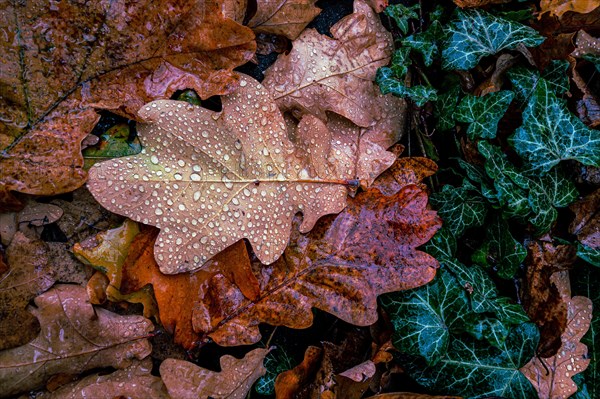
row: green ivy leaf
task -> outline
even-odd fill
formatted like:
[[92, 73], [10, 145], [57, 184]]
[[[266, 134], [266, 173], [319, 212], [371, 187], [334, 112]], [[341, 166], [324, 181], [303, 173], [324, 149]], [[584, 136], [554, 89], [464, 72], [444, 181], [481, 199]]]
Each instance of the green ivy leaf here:
[[264, 360], [264, 366], [266, 369], [266, 373], [257, 380], [254, 386], [256, 392], [262, 395], [273, 395], [275, 392], [275, 380], [278, 375], [283, 372], [292, 369], [294, 366], [294, 360], [288, 353], [284, 347], [277, 346], [276, 348], [268, 353]]
[[412, 62], [409, 57], [410, 49], [405, 47], [401, 47], [394, 52], [390, 66], [390, 68], [393, 72], [393, 76], [397, 79], [401, 79], [403, 80], [408, 72], [408, 68]]
[[514, 49], [521, 44], [531, 48], [540, 45], [545, 39], [540, 35], [535, 30], [519, 23], [496, 17], [482, 10], [474, 9], [471, 10], [457, 10], [457, 19], [450, 23], [446, 28], [447, 41], [442, 52], [442, 66], [446, 69], [468, 70], [476, 66], [480, 59], [485, 56], [495, 54], [504, 49]]
[[456, 237], [460, 237], [467, 228], [481, 226], [484, 222], [488, 209], [485, 199], [476, 193], [461, 187], [453, 187], [446, 184], [441, 192], [435, 193], [430, 196], [431, 203], [437, 210], [444, 223]]
[[600, 167], [600, 131], [588, 128], [583, 122], [569, 112], [563, 101], [558, 99], [549, 86], [546, 80], [540, 78], [523, 114], [524, 124], [515, 131], [512, 142], [517, 153], [529, 163], [529, 167], [539, 174], [547, 173], [554, 166], [562, 160], [573, 159], [587, 165]]
[[393, 19], [400, 30], [406, 35], [408, 32], [409, 27], [408, 22], [411, 19], [419, 19], [419, 4], [415, 4], [411, 6], [405, 6], [401, 4], [396, 4], [394, 5], [390, 5], [385, 9], [384, 13]]
[[435, 101], [437, 98], [437, 91], [432, 87], [428, 87], [420, 85], [411, 87], [407, 87], [402, 81], [395, 78], [392, 69], [388, 67], [382, 67], [377, 71], [376, 78], [376, 83], [380, 86], [380, 91], [384, 94], [392, 93], [396, 96], [403, 98], [408, 98], [415, 102], [416, 105], [420, 107], [429, 101]]
[[564, 60], [553, 60], [542, 73], [520, 66], [510, 69], [507, 73], [515, 91], [518, 100], [523, 103], [528, 100], [537, 84], [538, 80], [542, 78], [546, 80], [550, 89], [557, 95], [565, 93], [569, 90], [569, 80], [567, 72], [569, 65], [568, 61]]
[[453, 258], [456, 252], [457, 246], [456, 238], [449, 229], [444, 225], [434, 236], [431, 240], [426, 243], [424, 247], [427, 253], [435, 257], [438, 261], [443, 262]]
[[470, 123], [466, 133], [471, 139], [480, 138], [495, 138], [498, 124], [499, 121], [505, 113], [515, 94], [507, 90], [492, 93], [479, 97], [468, 94], [463, 98], [454, 112], [453, 116], [456, 121]]
[[422, 54], [425, 66], [431, 66], [435, 58], [439, 58], [439, 48], [438, 44], [443, 38], [443, 29], [441, 24], [437, 21], [433, 21], [427, 30], [423, 32], [412, 34], [414, 35], [409, 36], [402, 41], [403, 46], [410, 48]]
[[438, 101], [435, 102], [434, 107], [434, 113], [438, 120], [436, 126], [438, 131], [444, 131], [449, 130], [455, 127], [455, 123], [453, 115], [458, 103], [460, 96], [460, 87], [457, 85], [453, 85], [448, 91], [438, 96]]
[[600, 248], [593, 248], [582, 244], [577, 242], [577, 255], [582, 259], [593, 266], [600, 267]]
[[537, 398], [537, 394], [534, 388], [528, 380], [518, 369], [525, 364], [534, 356], [539, 339], [539, 333], [536, 326], [531, 323], [524, 323], [512, 329], [507, 338], [500, 348], [485, 345], [480, 341], [466, 337], [452, 341], [445, 357], [441, 359], [435, 367], [428, 367], [418, 370], [414, 364], [407, 364], [408, 371], [417, 382], [426, 387], [449, 394], [458, 395], [473, 398], [482, 398], [496, 396], [514, 399], [522, 399]]
[[524, 246], [514, 239], [510, 233], [508, 223], [502, 218], [496, 215], [489, 223], [486, 223], [486, 237], [482, 246], [475, 251], [472, 256], [472, 261], [483, 267], [494, 268], [497, 272], [499, 277], [506, 279], [512, 278], [520, 265], [527, 255], [527, 251]]

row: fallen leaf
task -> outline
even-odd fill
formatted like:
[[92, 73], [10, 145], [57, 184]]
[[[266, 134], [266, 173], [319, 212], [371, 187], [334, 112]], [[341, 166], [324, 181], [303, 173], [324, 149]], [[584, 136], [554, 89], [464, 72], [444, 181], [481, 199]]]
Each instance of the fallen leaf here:
[[266, 71], [263, 83], [269, 90], [282, 112], [293, 111], [298, 119], [305, 114], [312, 114], [323, 121], [327, 121], [326, 111], [334, 112], [362, 127], [369, 127], [381, 118], [376, 99], [380, 91], [373, 82], [378, 68], [388, 63], [392, 52], [392, 36], [385, 29], [372, 9], [361, 0], [356, 0], [354, 4], [354, 13], [343, 18], [330, 28], [333, 37], [319, 34], [315, 29], [307, 29], [294, 41], [292, 51], [286, 55], [280, 55], [275, 63]]
[[25, 233], [29, 236], [39, 236], [40, 229], [35, 229], [55, 222], [61, 218], [63, 214], [63, 210], [59, 207], [55, 205], [46, 203], [41, 203], [31, 200], [26, 202], [24, 208], [19, 212], [11, 212], [0, 214], [0, 236], [1, 240], [4, 245], [9, 245], [15, 233], [19, 230]]
[[151, 375], [152, 367], [152, 362], [150, 358], [147, 358], [142, 361], [134, 361], [132, 365], [124, 369], [115, 371], [109, 374], [101, 373], [97, 373], [87, 376], [80, 380], [62, 386], [58, 389], [52, 392], [45, 392], [35, 398], [42, 399], [63, 399], [108, 398], [134, 398], [157, 399], [169, 399], [166, 389], [160, 378], [155, 376]]
[[115, 213], [127, 216], [136, 221], [161, 228], [154, 250], [156, 259], [163, 273], [171, 274], [197, 269], [213, 256], [242, 238], [247, 238], [261, 261], [268, 264], [279, 258], [288, 243], [292, 219], [297, 211], [303, 211], [302, 232], [308, 232], [322, 215], [340, 212], [345, 205], [347, 182], [330, 175], [309, 175], [311, 166], [318, 171], [325, 169], [329, 162], [323, 157], [312, 157], [313, 164], [292, 155], [297, 148], [288, 138], [283, 118], [264, 87], [250, 77], [244, 77], [237, 92], [222, 98], [223, 112], [219, 113], [181, 102], [164, 100], [147, 104], [139, 114], [147, 122], [137, 127], [144, 150], [136, 156], [120, 158], [94, 165], [90, 171], [88, 187], [100, 204]]
[[34, 299], [36, 306], [28, 309], [40, 321], [41, 331], [38, 337], [26, 345], [0, 352], [0, 384], [2, 388], [1, 397], [6, 397], [37, 388], [41, 388], [52, 375], [59, 373], [74, 374], [98, 367], [107, 367], [124, 368], [129, 366], [134, 358], [142, 359], [149, 355], [151, 350], [147, 337], [153, 329], [152, 323], [141, 316], [120, 316], [101, 308], [94, 308], [87, 301], [87, 295], [84, 288], [76, 285], [58, 285]]
[[48, 253], [48, 249], [44, 242], [26, 237], [23, 233], [17, 232], [6, 252], [6, 258], [9, 270], [0, 275], [0, 350], [21, 346], [34, 339], [40, 331], [40, 324], [34, 316], [25, 310], [29, 301], [52, 286], [55, 280]]
[[374, 183], [373, 188], [377, 188], [385, 195], [390, 195], [394, 194], [404, 187], [410, 184], [416, 185], [424, 191], [428, 190], [427, 185], [421, 182], [425, 178], [433, 175], [437, 172], [438, 168], [437, 164], [432, 159], [421, 157], [403, 157], [397, 159], [392, 166], [381, 175]]
[[579, 30], [576, 37], [575, 42], [576, 46], [571, 55], [576, 58], [581, 58], [588, 59], [592, 61], [600, 58], [600, 39], [594, 37], [589, 34], [584, 30]]
[[354, 367], [336, 375], [335, 397], [341, 399], [360, 399], [369, 387], [371, 380], [375, 374], [376, 370], [375, 364], [372, 361], [368, 360]]
[[541, 0], [540, 5], [540, 19], [542, 14], [548, 13], [552, 16], [560, 17], [568, 11], [584, 14], [588, 13], [599, 7], [600, 7], [600, 1], [596, 0]]
[[370, 399], [462, 399], [462, 397], [454, 396], [449, 396], [441, 395], [443, 396], [413, 393], [403, 392], [397, 392], [395, 393], [390, 393], [378, 394], [367, 398]]
[[598, 189], [581, 200], [570, 205], [570, 209], [574, 212], [575, 216], [569, 227], [569, 232], [576, 235], [580, 243], [592, 248], [600, 248], [600, 189]]
[[7, 205], [7, 194], [10, 190], [39, 195], [51, 195], [71, 191], [82, 185], [86, 179], [81, 152], [81, 143], [100, 118], [94, 109], [107, 109], [135, 120], [137, 111], [144, 103], [154, 99], [167, 98], [178, 89], [193, 88], [204, 98], [230, 92], [237, 84], [232, 69], [252, 58], [255, 47], [251, 30], [221, 16], [220, 3], [212, 1], [185, 1], [175, 5], [168, 3], [151, 5], [147, 2], [126, 3], [122, 1], [98, 3], [82, 8], [77, 4], [65, 2], [50, 7], [44, 2], [15, 3], [3, 1], [2, 7], [6, 17], [0, 20], [0, 26], [7, 36], [4, 41], [0, 85], [3, 94], [0, 105], [1, 110], [0, 141], [3, 145], [0, 160], [3, 207]]
[[246, 24], [256, 32], [261, 33], [270, 33], [284, 36], [294, 41], [309, 23], [319, 14], [321, 10], [315, 6], [316, 0], [258, 0], [256, 3], [256, 12]]
[[453, 0], [456, 5], [461, 8], [474, 8], [487, 6], [491, 4], [501, 4], [510, 2], [510, 0]]
[[97, 142], [85, 148], [82, 153], [84, 158], [84, 168], [87, 170], [94, 164], [99, 161], [118, 157], [137, 154], [141, 151], [141, 145], [136, 135], [133, 139], [130, 139], [132, 131], [128, 123], [118, 123], [107, 130], [99, 136], [89, 135], [97, 139]]
[[172, 359], [167, 359], [160, 365], [160, 374], [171, 397], [184, 399], [185, 398], [214, 398], [245, 399], [253, 383], [261, 376], [265, 374], [266, 370], [263, 365], [263, 361], [269, 350], [258, 348], [247, 353], [243, 359], [237, 359], [229, 355], [222, 356], [220, 360], [221, 371], [217, 372], [205, 369], [187, 361]]
[[276, 397], [280, 399], [295, 399], [302, 388], [309, 384], [320, 365], [323, 354], [323, 349], [313, 346], [309, 346], [305, 352], [303, 361], [298, 365], [292, 369], [284, 372], [278, 375], [275, 382], [275, 389]]
[[548, 242], [534, 241], [528, 245], [528, 255], [525, 261], [527, 267], [525, 279], [522, 288], [521, 296], [525, 310], [530, 317], [539, 327], [541, 336], [538, 354], [544, 358], [555, 355], [561, 344], [561, 336], [565, 330], [567, 323], [567, 307], [561, 296], [556, 280], [551, 279], [553, 274], [570, 268], [576, 257], [576, 248], [566, 245], [554, 245]]
[[415, 186], [407, 186], [393, 196], [383, 197], [378, 190], [371, 189], [357, 195], [343, 212], [320, 223], [319, 228], [305, 236], [294, 231], [291, 241], [282, 258], [270, 266], [254, 264], [261, 289], [261, 297], [254, 302], [244, 298], [239, 289], [226, 281], [219, 280], [211, 282], [211, 288], [195, 310], [194, 329], [202, 331], [220, 345], [239, 345], [257, 342], [260, 338], [258, 324], [284, 325], [291, 328], [306, 328], [312, 324], [312, 306], [328, 312], [349, 323], [363, 326], [372, 324], [377, 318], [376, 296], [384, 293], [417, 287], [431, 280], [435, 274], [437, 263], [432, 257], [414, 249], [427, 241], [435, 232], [440, 222], [435, 213], [426, 209], [427, 195]]
[[569, 299], [566, 304], [568, 317], [566, 328], [561, 336], [562, 344], [556, 355], [548, 358], [533, 357], [531, 361], [521, 368], [521, 372], [527, 377], [537, 390], [540, 399], [561, 399], [570, 397], [579, 389], [572, 379], [573, 376], [586, 370], [590, 361], [587, 346], [580, 342], [582, 338], [589, 329], [592, 315], [592, 303], [590, 299], [582, 296], [577, 296]]

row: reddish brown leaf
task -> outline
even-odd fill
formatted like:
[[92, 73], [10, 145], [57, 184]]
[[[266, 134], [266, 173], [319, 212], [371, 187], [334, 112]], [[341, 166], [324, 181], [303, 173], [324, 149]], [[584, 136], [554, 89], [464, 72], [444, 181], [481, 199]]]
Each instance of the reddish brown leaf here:
[[238, 288], [221, 278], [213, 278], [203, 300], [194, 311], [194, 329], [205, 333], [221, 345], [239, 345], [257, 342], [260, 338], [258, 324], [262, 322], [294, 328], [306, 328], [312, 324], [312, 306], [328, 312], [350, 323], [363, 326], [371, 324], [377, 319], [377, 296], [383, 293], [413, 288], [425, 284], [434, 277], [438, 262], [432, 257], [414, 249], [430, 239], [441, 224], [434, 212], [426, 209], [427, 195], [415, 186], [407, 186], [394, 196], [384, 197], [378, 190], [372, 189], [358, 195], [341, 214], [325, 219], [311, 234], [303, 235], [294, 231], [291, 242], [281, 259], [269, 266], [254, 264], [261, 289], [261, 297], [255, 302], [244, 297]]
[[547, 12], [554, 16], [561, 17], [565, 13], [569, 11], [584, 14], [588, 13], [599, 7], [600, 7], [600, 0], [541, 0], [540, 5], [540, 15]]
[[369, 387], [369, 385], [376, 371], [375, 365], [372, 361], [368, 360], [350, 369], [338, 374], [335, 378], [336, 382], [335, 391], [335, 397], [339, 399], [360, 399]]
[[562, 344], [557, 354], [549, 358], [541, 358], [535, 357], [520, 370], [530, 381], [537, 390], [540, 399], [560, 399], [570, 397], [579, 389], [571, 377], [582, 372], [589, 366], [588, 347], [579, 341], [585, 335], [590, 326], [592, 314], [592, 303], [590, 299], [582, 296], [577, 296], [569, 299], [566, 304], [568, 316], [567, 325], [561, 337]]
[[570, 205], [570, 209], [575, 213], [575, 217], [569, 228], [569, 233], [577, 235], [578, 241], [587, 246], [593, 248], [600, 248], [600, 189], [598, 189], [583, 199]]
[[396, 193], [406, 186], [412, 184], [418, 185], [423, 191], [427, 190], [427, 186], [421, 182], [423, 179], [436, 173], [438, 168], [436, 163], [430, 159], [422, 157], [405, 157], [397, 159], [395, 163], [381, 176], [375, 182], [373, 187], [377, 188], [386, 195], [391, 195]]
[[309, 346], [305, 352], [303, 361], [298, 365], [292, 369], [279, 374], [275, 381], [275, 391], [277, 399], [296, 399], [300, 390], [304, 388], [313, 378], [320, 365], [323, 353], [321, 348], [313, 346]]
[[321, 10], [315, 6], [316, 0], [257, 0], [256, 4], [257, 10], [250, 20], [247, 25], [256, 32], [263, 33], [270, 33], [285, 36], [292, 40], [296, 39], [308, 24], [319, 14]]
[[534, 241], [528, 245], [528, 255], [525, 261], [527, 266], [526, 275], [522, 290], [522, 297], [524, 308], [529, 316], [540, 328], [541, 339], [538, 348], [538, 354], [543, 357], [549, 357], [555, 355], [561, 344], [561, 335], [565, 330], [567, 323], [567, 307], [561, 296], [560, 286], [556, 286], [559, 281], [553, 279], [553, 274], [563, 271], [568, 270], [576, 258], [576, 251], [574, 247], [567, 245], [554, 245], [548, 242]]
[[151, 346], [146, 338], [153, 329], [152, 323], [141, 316], [121, 316], [100, 308], [94, 308], [87, 301], [87, 295], [84, 288], [76, 285], [58, 285], [35, 299], [35, 306], [28, 309], [40, 321], [41, 331], [38, 337], [26, 345], [0, 352], [0, 385], [2, 389], [0, 396], [5, 397], [26, 391], [42, 387], [51, 376], [58, 373], [75, 374], [94, 368], [105, 367], [125, 368], [129, 366], [134, 358], [142, 359], [151, 353]]
[[44, 242], [28, 238], [22, 232], [17, 232], [6, 252], [7, 263], [10, 269], [0, 276], [0, 350], [16, 347], [25, 344], [35, 338], [40, 331], [40, 325], [37, 319], [25, 309], [29, 301], [49, 288], [54, 284], [54, 274], [51, 267], [47, 247]]
[[168, 97], [179, 89], [194, 88], [202, 98], [230, 92], [237, 83], [231, 69], [251, 59], [255, 46], [251, 30], [221, 16], [220, 3], [213, 0], [152, 3], [146, 1], [127, 3], [123, 1], [95, 2], [84, 7], [75, 2], [64, 1], [50, 6], [44, 1], [15, 2], [2, 0], [0, 27], [6, 36], [2, 43], [3, 56], [0, 71], [1, 109], [0, 140], [3, 150], [0, 159], [1, 199], [11, 190], [32, 194], [50, 195], [73, 190], [84, 183], [86, 175], [82, 168], [81, 143], [99, 119], [95, 109], [106, 109], [134, 119], [139, 108], [150, 100]]
[[389, 2], [388, 0], [367, 0], [366, 2], [376, 13], [380, 13], [384, 11], [387, 6], [388, 6]]
[[237, 359], [229, 355], [222, 356], [220, 360], [221, 371], [217, 372], [205, 369], [186, 361], [171, 359], [167, 359], [160, 365], [160, 374], [172, 398], [188, 399], [192, 399], [213, 397], [214, 398], [244, 399], [252, 386], [257, 379], [267, 372], [263, 365], [263, 360], [270, 350], [258, 348], [247, 353], [243, 359]]
[[461, 8], [469, 8], [482, 7], [493, 4], [501, 4], [510, 2], [510, 0], [453, 0], [456, 5]]

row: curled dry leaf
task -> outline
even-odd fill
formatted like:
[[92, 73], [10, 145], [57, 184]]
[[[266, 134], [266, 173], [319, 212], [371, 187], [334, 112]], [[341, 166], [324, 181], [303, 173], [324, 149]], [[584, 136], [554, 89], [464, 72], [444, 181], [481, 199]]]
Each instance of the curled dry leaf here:
[[54, 284], [54, 279], [47, 248], [44, 242], [26, 237], [23, 233], [17, 232], [6, 252], [7, 264], [11, 268], [0, 276], [0, 350], [21, 346], [34, 339], [40, 331], [40, 322], [30, 313], [25, 310], [29, 301], [39, 294], [45, 291]]
[[283, 35], [292, 40], [296, 39], [308, 24], [319, 14], [321, 10], [315, 6], [316, 0], [258, 0], [256, 3], [256, 12], [246, 24], [256, 32]]
[[385, 197], [377, 190], [371, 189], [357, 195], [340, 215], [326, 219], [308, 235], [303, 235], [294, 230], [290, 244], [281, 258], [272, 265], [254, 265], [261, 289], [261, 297], [254, 302], [244, 297], [238, 288], [225, 281], [213, 281], [202, 302], [197, 305], [193, 320], [195, 331], [202, 331], [220, 345], [239, 345], [257, 342], [260, 338], [258, 324], [284, 325], [291, 328], [306, 328], [312, 324], [312, 306], [327, 311], [347, 322], [362, 326], [371, 325], [377, 318], [377, 296], [384, 293], [414, 288], [429, 282], [434, 276], [438, 263], [433, 257], [415, 249], [429, 240], [440, 226], [440, 220], [433, 211], [427, 210], [427, 194], [411, 184], [393, 196]]
[[295, 399], [299, 391], [312, 381], [313, 378], [320, 365], [323, 354], [323, 350], [321, 348], [313, 346], [309, 346], [305, 352], [303, 361], [298, 365], [292, 369], [281, 373], [277, 376], [275, 383], [275, 389], [276, 397], [280, 399]]
[[243, 359], [237, 359], [229, 355], [222, 356], [220, 360], [221, 371], [217, 372], [205, 369], [187, 361], [172, 359], [167, 359], [160, 365], [160, 374], [166, 386], [171, 397], [183, 399], [214, 398], [241, 399], [245, 398], [255, 381], [267, 372], [262, 363], [268, 353], [268, 349], [257, 348], [247, 353]]
[[35, 306], [28, 309], [40, 321], [41, 331], [37, 338], [23, 346], [0, 352], [0, 397], [7, 397], [22, 392], [42, 387], [49, 378], [57, 373], [74, 374], [98, 367], [107, 367], [124, 368], [129, 366], [134, 358], [142, 359], [151, 353], [151, 346], [146, 338], [153, 329], [152, 322], [140, 316], [121, 316], [100, 308], [94, 308], [87, 301], [87, 295], [84, 288], [76, 285], [58, 285], [35, 299]]
[[566, 304], [568, 316], [566, 329], [561, 336], [562, 344], [557, 354], [549, 358], [534, 357], [531, 361], [521, 368], [521, 372], [526, 376], [536, 389], [540, 399], [559, 399], [571, 397], [579, 388], [571, 378], [584, 370], [589, 366], [588, 347], [580, 341], [589, 329], [592, 316], [592, 303], [590, 299], [582, 296], [577, 296], [569, 299]]
[[1, 0], [0, 28], [6, 36], [2, 43], [3, 56], [0, 71], [0, 149], [0, 197], [3, 201], [0, 206], [15, 205], [8, 194], [10, 190], [32, 194], [49, 195], [71, 191], [82, 185], [86, 179], [81, 152], [81, 143], [100, 118], [94, 109], [106, 109], [134, 119], [142, 104], [154, 99], [167, 98], [178, 89], [194, 88], [202, 98], [230, 92], [237, 84], [232, 69], [250, 59], [255, 49], [254, 36], [251, 30], [221, 16], [219, 1], [147, 2], [127, 3], [123, 1], [97, 2], [82, 8], [78, 2], [63, 1], [50, 6], [44, 1], [16, 2]]
[[569, 232], [576, 235], [579, 241], [583, 244], [591, 248], [600, 248], [600, 189], [598, 189], [586, 197], [570, 205], [570, 209], [575, 213], [575, 217], [569, 227]]
[[263, 83], [269, 90], [281, 111], [296, 111], [296, 117], [306, 114], [312, 114], [323, 121], [327, 120], [326, 111], [331, 111], [340, 115], [362, 127], [368, 127], [374, 124], [380, 117], [377, 98], [380, 92], [377, 86], [373, 83], [377, 69], [389, 62], [393, 48], [392, 35], [385, 29], [372, 9], [361, 0], [356, 0], [354, 4], [354, 13], [343, 18], [331, 28], [332, 37], [319, 34], [315, 29], [307, 29], [293, 43], [292, 51], [286, 55], [281, 55], [273, 65], [266, 71]]
[[[145, 224], [150, 224], [162, 229], [154, 249], [156, 258], [162, 272], [170, 274], [197, 269], [213, 256], [242, 238], [247, 238], [261, 261], [268, 264], [276, 261], [288, 244], [292, 219], [298, 210], [303, 212], [303, 221], [299, 228], [303, 232], [309, 231], [321, 215], [340, 212], [345, 206], [347, 182], [330, 175], [310, 175], [309, 170], [328, 171], [328, 161], [323, 157], [312, 157], [310, 161], [293, 156], [297, 148], [288, 138], [283, 118], [266, 89], [250, 77], [243, 77], [239, 91], [222, 98], [223, 111], [219, 113], [181, 102], [163, 100], [148, 104], [139, 113], [146, 123], [139, 125], [138, 133], [144, 148], [140, 154], [97, 164], [91, 168], [88, 187], [96, 199], [109, 210]], [[313, 148], [328, 144], [315, 141]]]

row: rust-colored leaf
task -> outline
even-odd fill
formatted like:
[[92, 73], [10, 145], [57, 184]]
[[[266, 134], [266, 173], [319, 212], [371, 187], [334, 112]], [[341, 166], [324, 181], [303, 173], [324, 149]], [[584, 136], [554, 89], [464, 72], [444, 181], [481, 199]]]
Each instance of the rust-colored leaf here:
[[438, 168], [437, 164], [430, 159], [422, 157], [403, 157], [397, 159], [393, 165], [381, 176], [375, 182], [373, 187], [377, 188], [386, 195], [390, 195], [394, 194], [407, 185], [414, 184], [418, 186], [423, 190], [427, 190], [427, 186], [421, 181], [425, 178], [431, 176], [437, 172]]
[[541, 358], [535, 357], [520, 370], [526, 376], [537, 390], [540, 399], [561, 399], [571, 397], [578, 389], [572, 377], [584, 371], [589, 366], [588, 347], [579, 341], [585, 335], [590, 326], [592, 314], [592, 303], [590, 299], [582, 296], [577, 296], [567, 300], [567, 327], [561, 336], [562, 344], [557, 354], [549, 358]]
[[473, 8], [482, 7], [494, 4], [501, 4], [510, 2], [510, 0], [453, 0], [456, 5], [461, 8]]
[[275, 384], [275, 391], [277, 399], [293, 399], [297, 398], [298, 392], [311, 381], [315, 373], [318, 369], [320, 365], [323, 353], [321, 348], [313, 346], [309, 346], [305, 352], [303, 361], [298, 365], [292, 369], [279, 374], [276, 379]]
[[6, 252], [7, 264], [11, 268], [0, 276], [0, 350], [17, 347], [25, 344], [35, 338], [40, 331], [40, 325], [37, 319], [25, 309], [29, 301], [52, 286], [54, 282], [53, 272], [50, 263], [47, 246], [41, 241], [28, 238], [22, 232], [17, 232]]
[[540, 14], [548, 12], [552, 16], [560, 17], [568, 11], [584, 14], [588, 13], [599, 7], [600, 7], [600, 0], [541, 0], [540, 5]]
[[[146, 105], [140, 113], [146, 122], [137, 129], [144, 149], [140, 154], [95, 164], [90, 170], [89, 189], [98, 201], [109, 210], [145, 224], [155, 225], [161, 229], [153, 252], [162, 272], [170, 274], [197, 269], [219, 252], [243, 238], [247, 238], [261, 261], [271, 263], [281, 256], [289, 240], [292, 219], [297, 211], [303, 211], [303, 221], [299, 228], [303, 232], [309, 231], [321, 215], [340, 212], [345, 205], [347, 181], [333, 175], [311, 174], [310, 170], [323, 171], [329, 170], [330, 161], [323, 156], [306, 159], [292, 155], [299, 148], [289, 139], [282, 115], [263, 86], [250, 77], [244, 77], [239, 91], [222, 98], [223, 111], [219, 113], [181, 102], [164, 100]], [[326, 144], [320, 141], [313, 144], [313, 149]]]
[[550, 242], [534, 241], [528, 245], [528, 255], [525, 261], [527, 266], [526, 275], [522, 290], [522, 298], [524, 307], [528, 315], [540, 327], [540, 343], [538, 347], [538, 354], [543, 357], [549, 357], [555, 355], [561, 344], [561, 337], [567, 325], [567, 307], [561, 295], [559, 280], [552, 277], [555, 273], [568, 270], [576, 259], [576, 251], [574, 247], [567, 245], [554, 245]]
[[326, 111], [332, 111], [348, 119], [360, 127], [370, 127], [380, 118], [381, 111], [378, 107], [379, 88], [373, 83], [378, 68], [388, 63], [393, 49], [392, 35], [385, 29], [372, 9], [361, 0], [356, 0], [354, 4], [354, 13], [343, 18], [331, 28], [332, 37], [319, 34], [315, 29], [307, 29], [294, 41], [292, 51], [286, 55], [280, 55], [277, 61], [266, 71], [263, 83], [271, 92], [275, 101], [282, 111], [295, 111], [295, 115], [298, 119], [305, 114], [312, 114], [323, 121], [327, 121]]
[[255, 3], [257, 8], [256, 12], [249, 21], [247, 25], [256, 32], [263, 33], [270, 33], [279, 35], [283, 35], [292, 40], [296, 39], [308, 24], [319, 14], [321, 10], [315, 6], [316, 0], [259, 0]]
[[348, 399], [360, 399], [369, 387], [371, 381], [375, 374], [376, 370], [375, 364], [372, 361], [368, 360], [343, 372], [338, 374], [335, 378], [336, 382], [335, 391], [335, 397], [339, 399], [347, 398]]
[[65, 1], [50, 5], [44, 1], [19, 2], [2, 0], [0, 26], [5, 35], [2, 46], [3, 54], [0, 70], [0, 140], [2, 150], [0, 158], [0, 197], [5, 205], [11, 200], [7, 193], [11, 190], [32, 194], [50, 195], [70, 191], [82, 185], [86, 179], [81, 152], [81, 143], [99, 119], [96, 109], [107, 109], [132, 119], [143, 104], [154, 99], [167, 98], [178, 89], [194, 88], [202, 98], [230, 92], [236, 86], [236, 78], [231, 69], [251, 59], [255, 46], [251, 30], [221, 16], [219, 1], [212, 0], [151, 3], [147, 1], [128, 3], [123, 1], [95, 2], [82, 7], [78, 2]]
[[281, 259], [269, 266], [254, 264], [261, 289], [261, 297], [255, 301], [247, 300], [237, 288], [223, 279], [213, 279], [202, 303], [198, 304], [194, 316], [194, 328], [205, 333], [221, 345], [238, 345], [256, 342], [261, 338], [257, 327], [260, 322], [297, 328], [306, 328], [312, 324], [312, 306], [328, 312], [349, 323], [365, 326], [373, 323], [377, 318], [377, 296], [383, 293], [413, 288], [425, 284], [433, 278], [438, 263], [434, 258], [414, 249], [430, 239], [441, 224], [434, 212], [426, 209], [427, 195], [412, 184], [393, 196], [385, 197], [377, 190], [371, 189], [357, 195], [340, 215], [325, 219], [311, 234], [303, 235], [294, 230], [291, 242]]
[[600, 248], [600, 189], [596, 190], [581, 200], [571, 204], [569, 208], [575, 213], [575, 217], [569, 227], [569, 233], [577, 235], [578, 241], [587, 246], [593, 248]]
[[124, 368], [130, 365], [133, 358], [142, 359], [151, 353], [150, 344], [146, 338], [153, 329], [152, 323], [141, 316], [120, 316], [101, 308], [94, 308], [87, 301], [87, 295], [84, 288], [76, 285], [58, 285], [35, 299], [35, 306], [28, 309], [40, 321], [41, 331], [38, 337], [26, 345], [0, 352], [0, 397], [7, 397], [22, 392], [42, 387], [51, 376], [58, 373], [73, 374], [100, 367]]
[[220, 360], [221, 371], [217, 372], [205, 369], [186, 361], [171, 359], [167, 359], [160, 365], [160, 374], [166, 386], [171, 397], [183, 399], [212, 398], [219, 399], [223, 398], [234, 399], [244, 399], [257, 379], [267, 372], [262, 363], [268, 353], [268, 349], [257, 348], [247, 353], [243, 359], [237, 359], [229, 355], [222, 356]]

